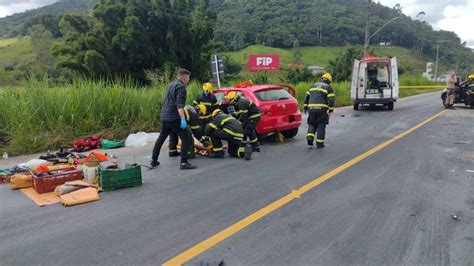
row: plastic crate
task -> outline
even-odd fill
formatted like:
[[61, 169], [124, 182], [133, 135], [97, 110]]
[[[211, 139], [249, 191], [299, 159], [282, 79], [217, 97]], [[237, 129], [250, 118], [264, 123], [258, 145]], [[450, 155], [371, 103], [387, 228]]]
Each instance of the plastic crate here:
[[101, 167], [99, 167], [99, 183], [102, 191], [112, 191], [121, 188], [134, 187], [142, 185], [142, 180], [141, 165], [134, 165], [133, 167], [126, 169], [104, 169]]
[[83, 171], [79, 170], [74, 167], [69, 167], [71, 168], [66, 168], [62, 169], [47, 171], [48, 175], [37, 176], [39, 175], [39, 173], [31, 172], [33, 179], [33, 186], [36, 191], [40, 194], [44, 193], [53, 192], [57, 186], [62, 185], [65, 183], [70, 181], [81, 180], [83, 179]]

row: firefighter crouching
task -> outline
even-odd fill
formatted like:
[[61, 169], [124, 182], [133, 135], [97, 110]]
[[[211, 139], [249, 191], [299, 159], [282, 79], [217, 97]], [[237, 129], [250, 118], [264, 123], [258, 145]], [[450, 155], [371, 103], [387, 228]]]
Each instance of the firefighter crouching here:
[[468, 105], [470, 105], [471, 108], [474, 108], [474, 74], [470, 74], [468, 77], [468, 79], [463, 85], [465, 94], [466, 94], [465, 104]]
[[250, 145], [243, 145], [242, 143], [244, 135], [244, 131], [240, 122], [230, 115], [224, 114], [222, 110], [218, 109], [213, 111], [210, 123], [206, 126], [204, 134], [205, 136], [209, 137], [212, 145], [212, 152], [209, 156], [209, 158], [224, 158], [224, 153], [222, 140], [226, 140], [228, 143], [228, 152], [231, 157], [244, 158], [249, 161], [251, 158], [252, 149]]
[[322, 77], [323, 82], [316, 83], [307, 91], [304, 102], [304, 112], [308, 114], [308, 125], [307, 142], [309, 146], [313, 146], [315, 137], [316, 139], [317, 148], [324, 148], [326, 130], [326, 126], [329, 122], [329, 117], [334, 110], [335, 102], [335, 96], [334, 91], [330, 84], [332, 81], [332, 77], [329, 73], [325, 73]]
[[252, 152], [260, 152], [259, 144], [257, 136], [256, 129], [258, 122], [260, 121], [261, 115], [260, 111], [257, 106], [248, 99], [244, 97], [239, 96], [234, 90], [226, 95], [226, 100], [229, 101], [229, 109], [230, 113], [234, 114], [236, 118], [240, 121], [244, 130], [244, 141], [248, 138], [250, 143], [252, 147]]
[[[187, 104], [184, 109], [185, 117], [188, 124], [186, 128], [186, 136], [189, 143], [191, 143], [190, 149], [188, 154], [188, 158], [193, 159], [195, 158], [194, 138], [199, 139], [197, 140], [204, 141], [203, 135], [203, 131], [201, 131], [200, 120], [199, 118], [206, 113], [206, 109], [207, 109], [205, 105], [199, 105], [194, 107]], [[171, 133], [169, 143], [169, 157], [175, 157], [180, 156], [180, 151], [179, 153], [177, 148], [178, 140], [178, 135], [174, 133]]]
[[203, 92], [196, 95], [196, 97], [194, 101], [194, 106], [203, 105], [207, 108], [205, 114], [201, 115], [199, 119], [200, 123], [201, 131], [204, 132], [204, 130], [211, 117], [212, 112], [216, 109], [217, 100], [216, 96], [212, 93], [213, 89], [213, 87], [211, 83], [205, 83], [202, 88]]

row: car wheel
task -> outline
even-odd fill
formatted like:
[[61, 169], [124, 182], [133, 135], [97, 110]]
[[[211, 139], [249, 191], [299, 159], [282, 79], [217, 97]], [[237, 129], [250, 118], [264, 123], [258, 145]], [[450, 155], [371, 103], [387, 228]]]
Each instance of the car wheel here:
[[391, 102], [389, 103], [388, 104], [388, 110], [391, 111], [394, 109], [394, 104], [395, 103]]
[[292, 129], [283, 131], [281, 131], [281, 133], [284, 137], [288, 139], [291, 138], [295, 137], [296, 136], [298, 132], [298, 128], [296, 128]]

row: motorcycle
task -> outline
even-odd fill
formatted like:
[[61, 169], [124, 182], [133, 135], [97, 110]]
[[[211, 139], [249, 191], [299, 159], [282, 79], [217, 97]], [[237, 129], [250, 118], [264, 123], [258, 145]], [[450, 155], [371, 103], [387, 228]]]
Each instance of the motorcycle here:
[[[459, 104], [464, 103], [466, 106], [470, 106], [471, 109], [474, 109], [474, 94], [469, 93], [469, 87], [465, 88], [457, 87], [454, 90], [454, 104]], [[441, 95], [441, 99], [443, 104], [445, 108], [449, 108], [449, 107], [446, 103], [446, 99], [449, 91], [446, 87], [446, 89], [444, 89]]]

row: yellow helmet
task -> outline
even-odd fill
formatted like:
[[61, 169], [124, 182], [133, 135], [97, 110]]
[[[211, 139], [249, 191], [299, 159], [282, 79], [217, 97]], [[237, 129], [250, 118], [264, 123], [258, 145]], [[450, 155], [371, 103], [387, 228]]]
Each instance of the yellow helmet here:
[[332, 77], [330, 73], [327, 73], [323, 74], [322, 78], [328, 80], [330, 82], [332, 82]]
[[225, 97], [227, 100], [231, 101], [237, 98], [238, 95], [236, 91], [232, 91], [228, 93]]
[[201, 104], [197, 106], [199, 110], [199, 115], [202, 116], [206, 115], [207, 111], [207, 107], [205, 105]]
[[205, 91], [208, 92], [212, 92], [213, 88], [213, 85], [210, 83], [204, 83], [202, 88], [204, 92]]
[[212, 116], [213, 117], [214, 117], [220, 113], [224, 113], [223, 112], [221, 109], [217, 109], [213, 111]]
[[468, 77], [468, 79], [473, 79], [474, 81], [474, 74], [470, 74]]

